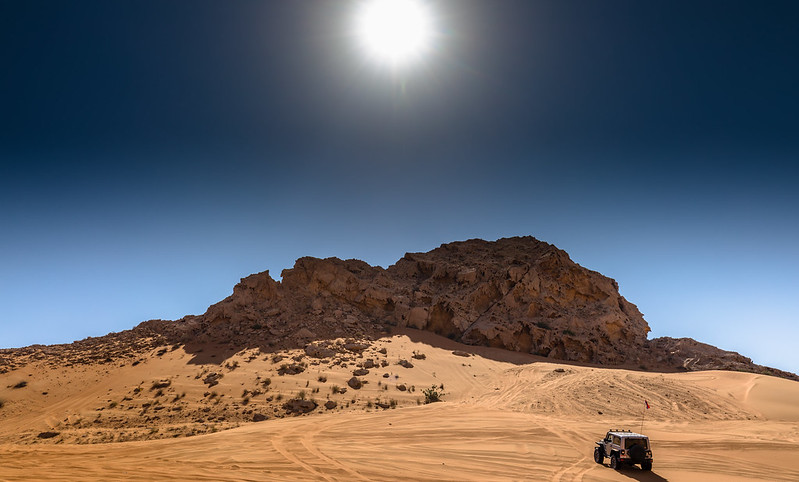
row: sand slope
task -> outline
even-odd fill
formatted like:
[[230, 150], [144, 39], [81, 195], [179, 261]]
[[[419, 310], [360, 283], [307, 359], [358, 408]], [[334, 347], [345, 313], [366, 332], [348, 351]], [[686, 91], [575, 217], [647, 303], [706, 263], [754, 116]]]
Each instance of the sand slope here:
[[[51, 372], [32, 366], [0, 377], [5, 406], [0, 411], [0, 480], [151, 480], [165, 478], [187, 480], [560, 480], [799, 480], [799, 383], [767, 376], [732, 372], [656, 373], [548, 363], [535, 358], [484, 348], [463, 347], [433, 336], [409, 338], [406, 334], [374, 342], [371, 351], [386, 348], [391, 363], [362, 377], [369, 384], [338, 396], [328, 389], [333, 383], [344, 387], [354, 366], [312, 365], [298, 376], [275, 376], [277, 364], [263, 356], [244, 363], [252, 354], [239, 354], [240, 367], [227, 372], [216, 389], [234, 401], [206, 404], [208, 388], [194, 376], [220, 364], [198, 365], [180, 350], [135, 366], [88, 366]], [[144, 424], [164, 439], [82, 445], [75, 442], [92, 441], [126, 429], [124, 413], [139, 413], [139, 400], [121, 401], [132, 388], [170, 376], [177, 401], [158, 413], [168, 412], [177, 406], [190, 415], [172, 420], [167, 415]], [[631, 467], [618, 472], [592, 461], [593, 442], [613, 426], [640, 430], [644, 415], [644, 432], [651, 436], [655, 460], [652, 474]], [[246, 410], [275, 410], [265, 399], [282, 392], [286, 397], [322, 385], [315, 397], [338, 400], [340, 406], [330, 412], [321, 407], [309, 415], [281, 418], [273, 411], [266, 422], [246, 423]], [[170, 425], [182, 426], [207, 407], [228, 415], [224, 423], [238, 428], [189, 437], [183, 432], [167, 432]], [[240, 392], [252, 385], [256, 377], [272, 376], [271, 388], [243, 406]], [[444, 384], [445, 402], [418, 406], [421, 387]], [[62, 422], [70, 417], [94, 418], [100, 413], [99, 430]], [[393, 399], [399, 408], [382, 410], [368, 402]], [[59, 431], [60, 436], [40, 441], [34, 434], [46, 429]], [[24, 389], [6, 388], [22, 378], [30, 381]], [[453, 356], [452, 349], [473, 350], [471, 357]], [[396, 366], [396, 359], [412, 360], [414, 368]], [[398, 383], [418, 387], [414, 392], [397, 390]], [[411, 359], [413, 351], [425, 354], [424, 359]], [[645, 412], [642, 400], [648, 400], [652, 408]], [[143, 398], [155, 399], [145, 387]], [[118, 420], [119, 428], [101, 417]], [[108, 400], [120, 402], [111, 410]]]

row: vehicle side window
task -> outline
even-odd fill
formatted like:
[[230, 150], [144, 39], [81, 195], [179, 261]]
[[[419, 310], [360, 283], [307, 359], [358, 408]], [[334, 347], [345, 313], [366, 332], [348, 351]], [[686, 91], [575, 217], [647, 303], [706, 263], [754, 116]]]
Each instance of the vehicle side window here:
[[619, 436], [615, 436], [615, 434], [612, 439], [613, 443], [619, 445], [621, 441]]

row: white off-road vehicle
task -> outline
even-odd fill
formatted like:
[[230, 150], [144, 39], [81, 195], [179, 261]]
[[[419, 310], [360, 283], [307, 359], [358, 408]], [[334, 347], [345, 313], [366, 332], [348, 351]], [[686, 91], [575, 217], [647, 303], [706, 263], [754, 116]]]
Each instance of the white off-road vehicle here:
[[643, 471], [648, 471], [652, 469], [653, 457], [649, 439], [647, 436], [627, 430], [609, 430], [604, 439], [596, 442], [597, 447], [594, 450], [594, 459], [596, 463], [600, 464], [604, 463], [605, 457], [610, 458], [610, 464], [611, 468], [618, 470], [624, 465], [640, 464]]

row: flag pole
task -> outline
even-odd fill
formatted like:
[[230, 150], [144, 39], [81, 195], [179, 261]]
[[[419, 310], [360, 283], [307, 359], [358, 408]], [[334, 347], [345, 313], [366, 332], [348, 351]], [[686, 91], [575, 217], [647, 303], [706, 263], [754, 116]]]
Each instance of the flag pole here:
[[641, 431], [640, 433], [643, 433], [644, 420], [646, 411], [649, 409], [649, 405], [647, 400], [645, 400], [645, 407], [642, 412]]
[[642, 416], [641, 429], [640, 433], [644, 434], [643, 433], [643, 429], [645, 413], [646, 413], [646, 407], [642, 412]]

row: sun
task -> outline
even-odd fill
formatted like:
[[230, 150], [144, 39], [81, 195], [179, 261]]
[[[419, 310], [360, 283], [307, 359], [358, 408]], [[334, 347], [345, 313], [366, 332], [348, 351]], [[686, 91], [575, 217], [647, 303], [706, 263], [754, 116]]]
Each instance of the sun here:
[[379, 61], [391, 64], [395, 66], [408, 63], [419, 58], [430, 46], [433, 35], [433, 27], [431, 14], [427, 5], [420, 0], [368, 0], [362, 4], [357, 20], [357, 36], [362, 46], [370, 56]]

